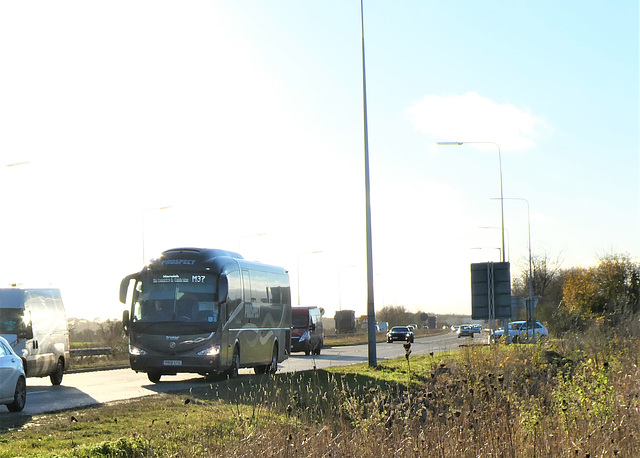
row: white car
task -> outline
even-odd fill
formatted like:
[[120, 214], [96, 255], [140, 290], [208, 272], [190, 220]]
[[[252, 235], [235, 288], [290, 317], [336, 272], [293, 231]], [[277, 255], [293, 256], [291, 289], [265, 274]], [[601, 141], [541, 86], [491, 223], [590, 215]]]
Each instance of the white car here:
[[16, 412], [22, 411], [26, 403], [27, 388], [26, 387], [26, 379], [22, 361], [20, 357], [16, 355], [6, 339], [0, 337], [0, 404], [5, 404], [9, 411]]
[[[548, 337], [549, 335], [547, 328], [539, 322], [532, 323], [528, 323], [525, 321], [516, 321], [514, 322], [508, 322], [508, 328], [507, 339], [512, 342], [516, 343], [520, 341], [526, 340], [534, 336], [536, 337], [533, 340], [543, 337]], [[502, 338], [504, 334], [504, 329], [499, 329], [493, 334], [496, 339]]]

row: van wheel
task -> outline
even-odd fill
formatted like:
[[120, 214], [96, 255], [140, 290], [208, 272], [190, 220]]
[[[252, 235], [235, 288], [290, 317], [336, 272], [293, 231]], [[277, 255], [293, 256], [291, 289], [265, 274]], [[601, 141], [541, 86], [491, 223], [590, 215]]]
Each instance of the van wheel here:
[[5, 404], [9, 411], [14, 412], [18, 412], [23, 410], [25, 406], [27, 393], [26, 382], [24, 378], [20, 377], [16, 384], [16, 388], [14, 394], [14, 400], [11, 404]]
[[53, 386], [54, 385], [60, 385], [62, 381], [64, 372], [64, 364], [62, 358], [59, 358], [56, 365], [55, 370], [50, 376], [50, 380]]
[[320, 341], [317, 346], [313, 353], [315, 354], [313, 355], [320, 355], [321, 353], [321, 349], [323, 345], [323, 343], [324, 342]]
[[161, 374], [159, 372], [155, 371], [149, 371], [147, 374], [149, 381], [151, 381], [153, 383], [159, 383], [161, 378]]

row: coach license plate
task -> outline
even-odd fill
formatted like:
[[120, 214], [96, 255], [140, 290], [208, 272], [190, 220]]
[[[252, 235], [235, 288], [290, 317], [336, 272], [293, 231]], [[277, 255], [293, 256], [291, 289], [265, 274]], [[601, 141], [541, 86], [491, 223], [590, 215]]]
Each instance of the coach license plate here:
[[180, 366], [182, 365], [182, 361], [180, 360], [164, 360], [163, 363], [164, 366]]

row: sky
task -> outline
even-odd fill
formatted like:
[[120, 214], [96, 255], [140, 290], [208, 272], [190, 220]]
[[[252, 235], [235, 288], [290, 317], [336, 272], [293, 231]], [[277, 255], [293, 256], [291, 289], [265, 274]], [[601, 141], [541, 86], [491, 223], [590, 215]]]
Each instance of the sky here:
[[[117, 301], [120, 280], [166, 249], [187, 245], [238, 251], [246, 258], [285, 267], [290, 275], [294, 304], [322, 306], [330, 318], [338, 308], [367, 313], [362, 44], [359, 0], [62, 1], [0, 2], [0, 284], [51, 285], [61, 289], [69, 318], [120, 318], [125, 306]], [[564, 268], [595, 265], [602, 256], [621, 253], [640, 261], [639, 46], [638, 1], [532, 0], [506, 1], [364, 0], [364, 31], [375, 308], [392, 305], [436, 315], [471, 313], [470, 264], [502, 259], [500, 193], [504, 196], [505, 259], [511, 262], [512, 279], [528, 266], [529, 234], [533, 254], [561, 260]]]

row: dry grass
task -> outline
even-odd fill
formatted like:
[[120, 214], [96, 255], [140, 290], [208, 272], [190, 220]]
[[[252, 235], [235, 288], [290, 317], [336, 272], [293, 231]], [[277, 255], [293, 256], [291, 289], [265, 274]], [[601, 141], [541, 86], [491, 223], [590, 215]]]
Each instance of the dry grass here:
[[501, 346], [497, 348], [470, 347], [450, 355], [426, 355], [381, 362], [376, 369], [361, 365], [312, 372], [248, 377], [195, 387], [191, 392], [135, 401], [130, 405], [116, 405], [43, 417], [34, 425], [0, 435], [0, 456], [30, 455], [91, 456], [179, 456], [364, 457], [455, 457], [640, 456], [640, 343], [637, 332], [618, 331], [608, 334], [593, 332], [546, 344]]

